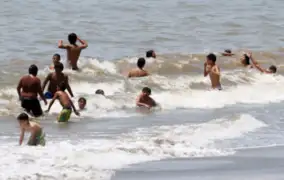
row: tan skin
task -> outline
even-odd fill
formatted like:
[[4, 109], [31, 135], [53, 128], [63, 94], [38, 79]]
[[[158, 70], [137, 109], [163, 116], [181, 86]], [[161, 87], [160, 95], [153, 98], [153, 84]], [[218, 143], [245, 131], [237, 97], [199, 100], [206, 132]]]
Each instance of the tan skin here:
[[77, 40], [81, 43], [81, 45], [71, 44], [63, 44], [63, 42], [61, 39], [58, 44], [58, 48], [65, 49], [67, 50], [67, 58], [69, 62], [69, 64], [72, 68], [74, 70], [79, 70], [78, 66], [77, 65], [78, 60], [80, 56], [82, 49], [84, 49], [88, 47], [88, 45], [86, 41], [82, 40], [78, 37], [77, 36]]
[[66, 92], [58, 90], [54, 95], [54, 96], [50, 103], [48, 109], [44, 112], [49, 112], [50, 109], [54, 103], [56, 99], [58, 99], [60, 103], [63, 108], [65, 107], [66, 108], [72, 107], [72, 110], [73, 108], [75, 114], [79, 116], [80, 114], [76, 109], [73, 103]]
[[136, 104], [138, 106], [142, 106], [146, 107], [150, 109], [152, 107], [154, 107], [158, 104], [149, 96], [151, 95], [145, 92], [143, 92], [137, 97]]
[[59, 56], [53, 56], [52, 61], [53, 61], [53, 65], [50, 66], [50, 69], [53, 70], [55, 65], [59, 63], [60, 62], [60, 58], [57, 57]]
[[20, 127], [21, 131], [20, 134], [19, 145], [22, 145], [22, 143], [24, 139], [25, 132], [29, 132], [31, 133], [30, 140], [34, 141], [36, 140], [36, 136], [40, 131], [41, 133], [42, 129], [38, 123], [29, 121], [28, 120], [26, 121], [21, 121], [19, 120]]
[[47, 102], [43, 94], [43, 92], [41, 86], [41, 82], [39, 78], [35, 76], [31, 75], [25, 75], [27, 76], [23, 76], [20, 80], [17, 87], [17, 90], [19, 98], [20, 99], [21, 97], [26, 98], [36, 99], [39, 94], [41, 98], [44, 102], [46, 106], [47, 104]]
[[132, 69], [128, 74], [128, 78], [135, 77], [142, 77], [150, 75], [149, 74], [146, 70], [138, 68], [134, 68], [136, 69]]
[[269, 70], [262, 68], [257, 62], [252, 55], [252, 53], [250, 52], [248, 53], [247, 54], [249, 58], [250, 58], [253, 64], [256, 68], [257, 69], [261, 72], [263, 73], [270, 74], [274, 73]]
[[48, 75], [45, 79], [43, 83], [42, 88], [44, 90], [48, 82], [49, 82], [48, 91], [52, 93], [53, 94], [55, 94], [57, 90], [57, 86], [62, 82], [64, 82], [66, 84], [67, 88], [68, 91], [72, 98], [73, 96], [74, 98], [72, 90], [69, 84], [69, 81], [68, 76], [63, 73], [62, 72], [60, 69], [56, 69], [56, 72], [50, 73]]
[[205, 77], [209, 74], [211, 82], [211, 85], [213, 89], [221, 87], [220, 80], [220, 68], [212, 61], [208, 59], [207, 60], [204, 64], [204, 75]]

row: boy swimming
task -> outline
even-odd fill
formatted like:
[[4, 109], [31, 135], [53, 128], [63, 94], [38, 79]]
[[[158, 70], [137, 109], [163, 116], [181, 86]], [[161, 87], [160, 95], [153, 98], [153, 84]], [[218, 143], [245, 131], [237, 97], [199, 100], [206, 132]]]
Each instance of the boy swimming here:
[[76, 109], [73, 103], [66, 92], [65, 93], [66, 88], [66, 84], [63, 82], [61, 82], [58, 86], [57, 92], [55, 93], [53, 98], [50, 103], [48, 108], [46, 111], [46, 112], [50, 112], [49, 111], [56, 99], [58, 99], [59, 100], [61, 105], [63, 109], [62, 110], [58, 116], [58, 122], [68, 122], [68, 120], [69, 120], [73, 109], [75, 114], [78, 116], [81, 114], [76, 110]]
[[87, 102], [85, 98], [84, 97], [80, 97], [78, 100], [78, 106], [80, 110], [86, 109], [85, 108]]
[[138, 96], [136, 101], [136, 105], [140, 107], [146, 107], [150, 109], [151, 108], [157, 106], [157, 103], [150, 97], [151, 93], [151, 89], [147, 87], [145, 87], [142, 89], [142, 93]]
[[29, 120], [29, 116], [25, 113], [21, 113], [17, 118], [18, 122], [19, 122], [21, 131], [20, 134], [19, 145], [22, 145], [23, 139], [24, 141], [24, 136], [26, 131], [31, 133], [31, 135], [28, 142], [28, 145], [33, 146], [41, 145], [44, 146], [45, 144], [45, 138], [44, 140], [45, 135], [41, 127], [38, 123], [34, 122], [32, 122]]

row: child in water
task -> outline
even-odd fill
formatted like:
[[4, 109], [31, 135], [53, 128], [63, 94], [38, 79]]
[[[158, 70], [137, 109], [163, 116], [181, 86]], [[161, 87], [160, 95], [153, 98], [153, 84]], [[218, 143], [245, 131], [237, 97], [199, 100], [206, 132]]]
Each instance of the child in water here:
[[84, 110], [87, 103], [87, 101], [84, 97], [80, 97], [78, 100], [78, 104], [79, 110]]
[[157, 106], [157, 103], [150, 97], [151, 93], [151, 89], [149, 87], [145, 87], [142, 89], [142, 93], [138, 96], [136, 101], [136, 105], [140, 107], [146, 107], [150, 109], [151, 108]]
[[31, 135], [28, 142], [28, 145], [33, 146], [41, 145], [44, 146], [45, 144], [45, 138], [44, 140], [45, 135], [43, 131], [41, 126], [37, 123], [36, 122], [32, 122], [29, 120], [29, 116], [25, 113], [21, 113], [17, 118], [18, 121], [20, 125], [20, 130], [21, 128], [20, 134], [19, 145], [21, 145], [24, 139], [24, 136], [26, 131], [31, 133]]
[[54, 67], [55, 65], [60, 63], [61, 58], [59, 54], [54, 54], [52, 59], [53, 63], [54, 64], [50, 65], [49, 69], [52, 70], [54, 70]]
[[66, 92], [65, 93], [66, 88], [66, 84], [63, 82], [61, 82], [58, 87], [57, 90], [57, 91], [54, 95], [53, 99], [52, 99], [46, 112], [50, 112], [49, 111], [56, 99], [58, 99], [59, 100], [62, 107], [63, 108], [58, 117], [58, 122], [68, 122], [68, 120], [69, 120], [73, 109], [75, 114], [78, 116], [81, 114], [76, 110], [76, 109], [73, 103]]

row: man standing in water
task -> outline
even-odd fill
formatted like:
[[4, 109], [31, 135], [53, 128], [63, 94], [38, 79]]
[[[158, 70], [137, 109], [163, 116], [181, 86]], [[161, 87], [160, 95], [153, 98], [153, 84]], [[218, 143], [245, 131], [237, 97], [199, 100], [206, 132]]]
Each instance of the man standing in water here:
[[[43, 83], [42, 89], [44, 90], [48, 82], [49, 82], [48, 91], [45, 95], [46, 98], [52, 99], [57, 90], [57, 86], [62, 82], [64, 82], [66, 85], [68, 91], [72, 98], [73, 96], [74, 98], [72, 90], [69, 84], [68, 76], [66, 75], [62, 72], [64, 68], [63, 64], [60, 62], [56, 64], [55, 63], [54, 70], [55, 68], [55, 72], [49, 73], [47, 77], [45, 79]], [[49, 95], [48, 97], [46, 96]]]
[[222, 89], [220, 82], [220, 69], [216, 63], [216, 55], [212, 54], [207, 55], [207, 60], [204, 64], [204, 75], [205, 77], [209, 74], [211, 82], [212, 88], [213, 89], [223, 90]]
[[43, 115], [42, 109], [38, 99], [37, 100], [38, 93], [44, 102], [47, 106], [47, 102], [43, 94], [42, 88], [41, 87], [41, 83], [40, 78], [36, 77], [38, 72], [38, 67], [35, 65], [31, 65], [29, 68], [29, 75], [26, 75], [21, 78], [18, 84], [17, 89], [18, 94], [19, 98], [21, 101], [21, 106], [29, 113], [36, 117]]
[[[70, 44], [63, 44], [63, 42], [61, 39], [58, 44], [58, 48], [65, 49], [67, 50], [67, 59], [69, 64], [72, 68], [72, 70], [79, 70], [78, 66], [77, 65], [78, 60], [80, 56], [81, 50], [87, 48], [88, 46], [87, 42], [83, 40], [82, 40], [74, 33], [72, 33], [68, 35], [68, 40]], [[77, 40], [82, 44], [80, 45], [78, 45], [76, 44]]]

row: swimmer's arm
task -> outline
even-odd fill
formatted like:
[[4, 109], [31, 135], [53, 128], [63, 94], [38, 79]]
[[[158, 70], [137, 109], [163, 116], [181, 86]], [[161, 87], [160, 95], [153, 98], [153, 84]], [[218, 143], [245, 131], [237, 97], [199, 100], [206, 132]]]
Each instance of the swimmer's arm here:
[[64, 49], [68, 49], [70, 47], [68, 45], [64, 45], [62, 40], [61, 39], [58, 43], [58, 48]]
[[20, 79], [20, 80], [17, 87], [17, 91], [19, 99], [20, 99], [21, 95], [22, 81], [22, 79]]
[[74, 112], [78, 112], [75, 107], [73, 102], [70, 98], [70, 102], [71, 106], [74, 111]]
[[77, 36], [77, 40], [83, 45], [79, 46], [82, 48], [80, 49], [84, 49], [88, 47], [88, 43], [87, 42], [83, 40], [78, 37]]
[[50, 72], [47, 77], [45, 79], [42, 86], [42, 88], [43, 92], [48, 82], [50, 81], [51, 77], [52, 74]]
[[54, 96], [50, 102], [49, 106], [47, 110], [47, 112], [50, 110], [55, 101], [58, 97], [58, 93], [56, 92], [54, 95]]
[[39, 78], [38, 81], [38, 88], [37, 86], [38, 90], [37, 89], [38, 93], [43, 101], [44, 101], [45, 105], [47, 105], [47, 102], [45, 97], [43, 93], [42, 87], [41, 86], [41, 82]]
[[69, 93], [71, 96], [72, 97], [74, 97], [72, 90], [69, 84], [69, 80], [67, 75], [66, 77], [66, 81], [67, 89]]
[[136, 101], [136, 105], [139, 106], [143, 106], [149, 108], [150, 108], [149, 105], [146, 104], [141, 102], [141, 96], [139, 96]]
[[270, 72], [266, 70], [261, 67], [260, 66], [252, 56], [250, 53], [249, 56], [253, 64], [260, 72], [265, 73], [270, 73]]
[[25, 130], [22, 128], [21, 129], [19, 143], [19, 145], [21, 145], [24, 139]]

